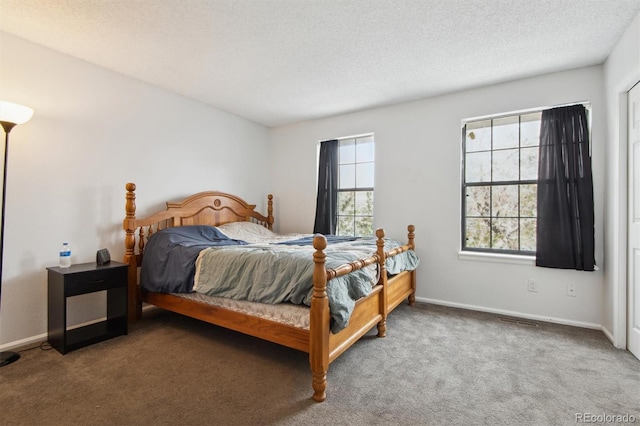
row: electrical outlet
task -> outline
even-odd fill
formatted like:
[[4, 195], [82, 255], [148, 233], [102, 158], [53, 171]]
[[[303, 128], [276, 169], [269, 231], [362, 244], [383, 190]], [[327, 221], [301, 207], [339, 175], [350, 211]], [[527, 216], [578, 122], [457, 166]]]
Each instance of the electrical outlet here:
[[576, 289], [575, 284], [567, 284], [567, 296], [574, 297], [576, 297]]
[[528, 279], [527, 282], [527, 288], [529, 292], [538, 292], [538, 288], [536, 280], [532, 279]]

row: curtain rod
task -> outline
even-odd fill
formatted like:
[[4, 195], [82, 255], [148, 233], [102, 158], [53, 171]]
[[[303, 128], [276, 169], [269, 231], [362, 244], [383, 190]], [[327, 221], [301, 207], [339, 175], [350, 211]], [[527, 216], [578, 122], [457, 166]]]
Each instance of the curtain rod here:
[[540, 112], [549, 109], [577, 105], [584, 105], [587, 110], [591, 108], [591, 101], [580, 101], [578, 102], [574, 102], [550, 106], [546, 106], [519, 110], [503, 113], [474, 117], [461, 120], [462, 126], [469, 122], [500, 118], [516, 115], [521, 115], [531, 113]]
[[326, 141], [335, 140], [340, 140], [338, 141], [349, 139], [354, 139], [372, 136], [375, 134], [372, 132], [369, 133], [366, 133], [349, 136], [347, 136], [332, 138], [327, 139], [318, 141], [319, 144]]

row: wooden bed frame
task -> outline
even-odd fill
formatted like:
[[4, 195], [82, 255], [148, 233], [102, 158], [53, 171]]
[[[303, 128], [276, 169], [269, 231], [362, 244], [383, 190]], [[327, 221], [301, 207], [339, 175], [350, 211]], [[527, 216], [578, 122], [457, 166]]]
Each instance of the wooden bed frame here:
[[[124, 262], [129, 265], [128, 280], [129, 323], [135, 322], [141, 317], [142, 302], [279, 344], [308, 353], [312, 372], [313, 400], [320, 402], [326, 399], [327, 375], [329, 364], [377, 324], [378, 337], [386, 337], [386, 316], [406, 298], [411, 306], [415, 300], [415, 271], [405, 271], [388, 279], [384, 259], [414, 248], [414, 225], [408, 225], [408, 244], [385, 253], [382, 228], [377, 230], [377, 253], [373, 256], [350, 263], [334, 269], [326, 269], [324, 248], [328, 245], [324, 236], [316, 235], [313, 240], [314, 252], [313, 294], [310, 309], [310, 326], [307, 330], [168, 294], [141, 291], [138, 282], [138, 269], [141, 265], [146, 241], [154, 232], [169, 227], [192, 225], [208, 225], [215, 226], [230, 222], [247, 221], [258, 223], [272, 230], [273, 221], [273, 195], [268, 195], [268, 216], [255, 212], [255, 205], [250, 205], [237, 196], [220, 192], [202, 192], [175, 203], [167, 202], [167, 209], [140, 219], [136, 218], [135, 183], [126, 183], [126, 216], [123, 222], [123, 227], [126, 233]], [[369, 295], [357, 301], [348, 326], [336, 334], [330, 332], [330, 319], [328, 299], [326, 291], [327, 281], [335, 277], [344, 275], [377, 262], [380, 272], [380, 280]]]

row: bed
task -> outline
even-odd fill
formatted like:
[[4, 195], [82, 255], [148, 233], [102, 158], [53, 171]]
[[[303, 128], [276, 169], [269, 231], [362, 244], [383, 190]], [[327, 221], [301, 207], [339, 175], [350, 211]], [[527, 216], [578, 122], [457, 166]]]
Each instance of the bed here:
[[[125, 249], [124, 262], [129, 265], [128, 278], [128, 319], [131, 324], [141, 317], [142, 302], [308, 353], [312, 375], [313, 400], [320, 402], [326, 399], [328, 365], [374, 327], [377, 327], [377, 337], [385, 337], [387, 315], [406, 299], [411, 306], [415, 300], [416, 269], [402, 271], [392, 275], [387, 274], [387, 262], [402, 253], [414, 255], [414, 226], [408, 225], [408, 242], [386, 251], [383, 229], [376, 230], [375, 253], [332, 268], [326, 267], [328, 248], [327, 237], [318, 234], [312, 237], [311, 258], [312, 278], [309, 307], [288, 304], [271, 305], [260, 303], [229, 300], [192, 293], [186, 294], [151, 291], [141, 287], [139, 270], [145, 260], [145, 249], [154, 235], [170, 228], [203, 226], [218, 227], [240, 222], [250, 222], [271, 231], [274, 223], [272, 195], [268, 195], [266, 217], [255, 210], [255, 206], [232, 194], [212, 191], [197, 193], [179, 202], [167, 202], [165, 209], [142, 218], [136, 218], [136, 184], [126, 183], [126, 215], [122, 225], [125, 231]], [[347, 324], [339, 332], [331, 332], [332, 322], [327, 291], [329, 281], [356, 273], [366, 268], [377, 268], [377, 278], [368, 294], [355, 302]], [[280, 307], [294, 310], [308, 323], [302, 326], [287, 320], [292, 316], [287, 313], [278, 317]], [[151, 268], [147, 260], [145, 268]]]

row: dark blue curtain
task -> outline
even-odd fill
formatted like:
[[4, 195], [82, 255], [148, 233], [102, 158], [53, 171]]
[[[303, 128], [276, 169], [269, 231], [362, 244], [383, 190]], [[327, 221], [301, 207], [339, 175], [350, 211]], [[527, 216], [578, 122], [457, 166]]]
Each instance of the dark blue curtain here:
[[582, 104], [546, 110], [542, 112], [539, 155], [537, 206], [537, 233], [536, 266], [593, 271], [595, 263], [594, 248], [594, 207], [591, 159], [589, 152], [589, 134], [586, 109]]
[[328, 235], [335, 234], [337, 222], [338, 188], [338, 160], [339, 140], [322, 141], [320, 148], [318, 178], [317, 202], [314, 228], [313, 232]]

